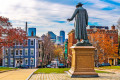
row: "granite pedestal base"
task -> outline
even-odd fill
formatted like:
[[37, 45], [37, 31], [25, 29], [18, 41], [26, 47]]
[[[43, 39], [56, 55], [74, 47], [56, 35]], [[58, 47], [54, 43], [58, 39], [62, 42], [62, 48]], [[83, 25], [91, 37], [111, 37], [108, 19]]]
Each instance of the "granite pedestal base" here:
[[72, 51], [72, 63], [71, 68], [68, 72], [68, 73], [72, 78], [81, 77], [98, 77], [98, 74], [95, 72], [94, 67], [94, 53], [95, 47], [91, 46], [73, 46], [71, 47]]

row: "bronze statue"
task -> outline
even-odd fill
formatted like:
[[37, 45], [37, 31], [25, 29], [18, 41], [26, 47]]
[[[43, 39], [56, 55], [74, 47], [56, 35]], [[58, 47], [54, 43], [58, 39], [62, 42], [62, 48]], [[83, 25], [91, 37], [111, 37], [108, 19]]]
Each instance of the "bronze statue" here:
[[[78, 5], [76, 5], [76, 9], [73, 15], [73, 16], [69, 19], [66, 20], [71, 21], [74, 19], [75, 16], [75, 24], [74, 22], [75, 30], [75, 38], [77, 39], [77, 43], [76, 46], [91, 46], [91, 44], [90, 44], [88, 39], [86, 27], [88, 26], [88, 14], [86, 10], [86, 8], [85, 10], [82, 6], [83, 4], [82, 3], [78, 3]], [[82, 41], [79, 40], [83, 39], [82, 40]]]

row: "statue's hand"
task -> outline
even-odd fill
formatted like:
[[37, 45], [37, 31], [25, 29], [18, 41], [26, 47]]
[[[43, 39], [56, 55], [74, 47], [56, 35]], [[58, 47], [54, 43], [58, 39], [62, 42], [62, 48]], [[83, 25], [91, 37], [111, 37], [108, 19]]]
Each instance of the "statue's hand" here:
[[70, 22], [71, 20], [72, 19], [68, 19], [66, 20]]

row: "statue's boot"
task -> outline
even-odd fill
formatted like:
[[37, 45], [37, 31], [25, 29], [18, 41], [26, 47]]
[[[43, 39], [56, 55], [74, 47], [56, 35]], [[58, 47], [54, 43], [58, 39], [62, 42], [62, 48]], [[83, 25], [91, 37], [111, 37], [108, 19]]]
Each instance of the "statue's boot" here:
[[89, 44], [89, 40], [83, 40], [83, 43], [85, 43]]
[[84, 41], [77, 40], [77, 44], [76, 42], [75, 46], [79, 46], [84, 43], [82, 42]]
[[79, 39], [75, 45], [76, 46], [91, 46], [93, 45], [89, 43], [89, 40], [82, 40], [81, 42]]

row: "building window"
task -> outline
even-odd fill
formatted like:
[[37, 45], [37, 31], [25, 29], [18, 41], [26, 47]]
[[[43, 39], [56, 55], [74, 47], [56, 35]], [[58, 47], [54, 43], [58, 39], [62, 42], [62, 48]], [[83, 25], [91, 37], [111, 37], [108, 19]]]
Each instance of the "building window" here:
[[39, 53], [39, 58], [40, 56], [40, 51]]
[[34, 65], [34, 58], [31, 58], [31, 65]]
[[40, 45], [39, 43], [39, 47], [40, 49]]
[[16, 42], [16, 46], [17, 45], [20, 43]]
[[6, 57], [5, 59], [5, 65], [9, 64], [8, 63], [8, 59]]
[[6, 57], [8, 54], [8, 49], [6, 49], [5, 51]]
[[21, 41], [20, 44], [21, 45], [22, 45]]
[[11, 56], [13, 56], [14, 52], [12, 48], [11, 51]]
[[28, 65], [28, 58], [25, 58], [25, 65]]
[[113, 36], [110, 36], [110, 39], [113, 39]]
[[34, 53], [34, 49], [31, 49], [30, 52], [30, 53], [33, 57]]
[[16, 55], [18, 55], [18, 50], [16, 50]]
[[28, 49], [25, 49], [25, 55], [28, 56]]
[[31, 45], [34, 45], [34, 41], [32, 39], [31, 41]]
[[20, 50], [20, 55], [22, 55], [23, 50]]
[[13, 58], [10, 58], [10, 64], [13, 65]]
[[28, 40], [26, 40], [25, 43], [25, 45], [28, 45]]

